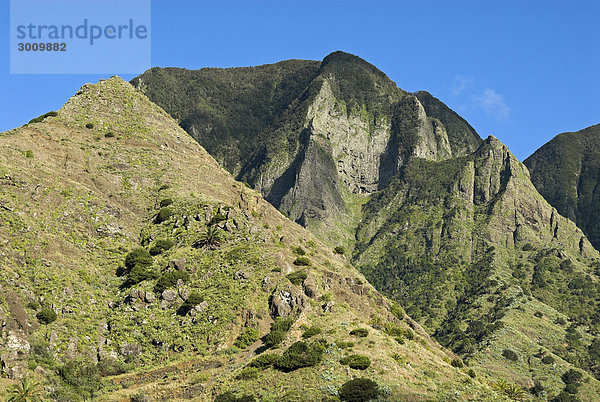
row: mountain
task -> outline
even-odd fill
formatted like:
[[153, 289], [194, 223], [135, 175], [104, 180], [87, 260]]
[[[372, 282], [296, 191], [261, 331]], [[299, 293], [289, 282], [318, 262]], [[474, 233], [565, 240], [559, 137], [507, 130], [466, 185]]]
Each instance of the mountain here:
[[[570, 220], [564, 217], [538, 193], [526, 169], [499, 140], [489, 136], [484, 142], [466, 121], [427, 92], [409, 93], [398, 88], [383, 72], [356, 56], [336, 51], [320, 62], [289, 61], [267, 66], [238, 69], [204, 69], [196, 71], [153, 68], [131, 82], [171, 115], [233, 174], [260, 192], [272, 205], [331, 245], [339, 245], [351, 250], [351, 260], [377, 289], [403, 305], [411, 316], [440, 342], [460, 355], [469, 365], [488, 378], [505, 380], [530, 390], [531, 399], [598, 400], [600, 350], [598, 304], [600, 297], [600, 257], [583, 232]], [[273, 114], [258, 114], [265, 125], [225, 130], [217, 124], [203, 125], [202, 121], [230, 120], [228, 128], [251, 113], [249, 107], [238, 109], [231, 97], [224, 99], [211, 87], [241, 87], [240, 97], [255, 96], [257, 105], [268, 105]], [[218, 156], [227, 154], [226, 137], [245, 149], [230, 161]], [[295, 93], [281, 95], [288, 87], [281, 71], [297, 75]], [[218, 105], [220, 113], [207, 112], [205, 105]], [[186, 104], [181, 109], [170, 98], [184, 92], [177, 101]], [[254, 78], [260, 73], [271, 74], [264, 81]], [[290, 100], [286, 107], [275, 107], [282, 99]]]
[[270, 65], [248, 68], [187, 70], [153, 68], [131, 82], [165, 110], [239, 180], [248, 183], [287, 216], [335, 244], [352, 245], [361, 205], [366, 200], [366, 196], [384, 188], [400, 167], [413, 157], [438, 160], [465, 155], [475, 150], [482, 141], [472, 127], [437, 99], [425, 92], [409, 93], [400, 89], [383, 72], [356, 56], [338, 51], [329, 55], [321, 62], [292, 60]]
[[387, 400], [502, 400], [501, 395], [487, 384], [496, 380], [464, 367], [458, 357], [439, 345], [397, 305], [378, 293], [344, 257], [281, 214], [253, 190], [235, 180], [165, 112], [120, 78], [116, 77], [83, 86], [59, 111], [46, 114], [22, 127], [0, 134], [0, 330], [1, 390], [22, 376], [38, 378], [42, 385], [36, 391], [47, 399], [60, 401], [97, 400], [259, 400], [312, 401], [350, 399], [358, 391]]
[[597, 249], [600, 249], [600, 193], [597, 188], [600, 181], [600, 148], [598, 144], [600, 140], [600, 124], [586, 128], [580, 131], [560, 134], [544, 145], [524, 161], [531, 174], [531, 180], [538, 190], [560, 213], [576, 222]]
[[[573, 222], [562, 216], [538, 193], [529, 179], [529, 172], [499, 140], [490, 136], [472, 155], [445, 161], [411, 160], [385, 188], [365, 204], [363, 218], [359, 226], [354, 257], [355, 264], [379, 290], [402, 302], [409, 314], [422, 324], [440, 342], [460, 355], [473, 367], [498, 377], [508, 373], [518, 383], [533, 387], [536, 382], [546, 389], [546, 396], [556, 395], [562, 385], [553, 368], [546, 362], [567, 361], [600, 377], [597, 349], [599, 345], [600, 307], [599, 254]], [[594, 400], [591, 393], [582, 400]], [[594, 379], [592, 389], [599, 384]]]

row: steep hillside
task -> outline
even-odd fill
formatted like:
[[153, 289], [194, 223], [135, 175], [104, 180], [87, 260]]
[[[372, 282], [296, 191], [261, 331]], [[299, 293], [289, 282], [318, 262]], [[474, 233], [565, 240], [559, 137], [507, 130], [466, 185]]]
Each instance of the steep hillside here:
[[[356, 225], [360, 217], [360, 205], [366, 201], [366, 196], [384, 188], [400, 167], [413, 157], [440, 160], [468, 154], [477, 148], [481, 140], [472, 127], [438, 100], [426, 93], [410, 94], [400, 89], [380, 70], [356, 56], [342, 52], [333, 52], [321, 62], [289, 61], [254, 68], [185, 70], [175, 69], [152, 69], [131, 82], [170, 114], [238, 179], [248, 183], [281, 211], [333, 244], [352, 245]], [[243, 151], [238, 154], [229, 144], [231, 138]], [[222, 118], [230, 127], [212, 123]], [[223, 94], [222, 86], [231, 89], [232, 93]]]
[[[558, 395], [566, 385], [559, 375], [573, 364], [598, 376], [598, 355], [600, 320], [600, 282], [594, 268], [600, 262], [598, 253], [575, 224], [562, 216], [539, 195], [530, 181], [527, 169], [495, 137], [490, 137], [470, 156], [439, 162], [414, 159], [404, 166], [386, 189], [372, 198], [364, 207], [364, 217], [359, 227], [354, 258], [357, 266], [378, 289], [403, 302], [408, 312], [441, 342], [465, 358], [470, 365], [493, 376], [509, 378], [525, 387], [533, 388], [536, 383], [546, 397]], [[588, 377], [588, 382], [578, 390], [582, 400], [598, 399], [599, 382]], [[576, 387], [566, 393], [578, 393]]]
[[531, 180], [541, 194], [563, 215], [573, 220], [584, 232], [596, 248], [600, 248], [600, 193], [598, 186], [600, 179], [600, 124], [576, 132], [560, 134], [539, 149], [524, 161], [531, 174]]
[[[493, 400], [502, 398], [486, 384], [497, 380], [463, 368], [459, 360], [432, 340], [400, 307], [381, 296], [344, 258], [279, 213], [256, 192], [237, 182], [161, 109], [116, 76], [95, 85], [87, 84], [58, 111], [20, 128], [0, 134], [0, 357], [3, 388], [21, 376], [34, 377], [43, 385], [37, 391], [49, 400], [166, 400], [170, 399], [223, 400], [267, 400], [312, 401], [348, 399], [359, 377], [376, 381], [379, 387], [371, 389], [385, 400]], [[368, 382], [357, 383], [364, 392]]]

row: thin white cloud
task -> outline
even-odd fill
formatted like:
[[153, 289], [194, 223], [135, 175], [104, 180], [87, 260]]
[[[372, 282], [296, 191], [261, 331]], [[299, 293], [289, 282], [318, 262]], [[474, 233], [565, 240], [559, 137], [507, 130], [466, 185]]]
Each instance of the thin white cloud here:
[[464, 77], [459, 75], [454, 78], [451, 89], [452, 95], [457, 96], [459, 95], [469, 87], [469, 86], [475, 81], [471, 78]]
[[473, 95], [471, 99], [474, 108], [478, 108], [484, 111], [488, 115], [495, 117], [498, 120], [508, 120], [511, 109], [506, 103], [503, 96], [492, 89], [487, 88], [481, 94]]

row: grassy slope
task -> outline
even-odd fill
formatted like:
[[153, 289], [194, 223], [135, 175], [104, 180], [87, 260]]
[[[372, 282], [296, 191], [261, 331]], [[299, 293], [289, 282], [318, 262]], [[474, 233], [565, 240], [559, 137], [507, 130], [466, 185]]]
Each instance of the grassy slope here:
[[[302, 228], [288, 220], [253, 191], [236, 182], [162, 110], [117, 77], [94, 85], [86, 85], [52, 118], [0, 134], [0, 192], [1, 290], [0, 302], [6, 326], [21, 323], [32, 351], [16, 355], [12, 365], [35, 369], [54, 399], [76, 400], [89, 393], [103, 400], [119, 400], [141, 392], [156, 398], [194, 398], [205, 401], [222, 392], [251, 393], [266, 400], [280, 400], [286, 394], [291, 400], [300, 393], [302, 400], [322, 400], [350, 378], [364, 376], [376, 379], [391, 399], [495, 399], [499, 396], [448, 363], [453, 356], [434, 343], [417, 325], [394, 319], [389, 304], [346, 262]], [[296, 322], [276, 354], [301, 337], [301, 324], [320, 326], [327, 348], [323, 364], [286, 373], [269, 368], [250, 381], [235, 378], [261, 345], [259, 340], [244, 351], [231, 345], [246, 325], [258, 328], [263, 337], [272, 321], [269, 311], [269, 297], [284, 290], [301, 295], [304, 305], [293, 312]], [[167, 271], [169, 260], [185, 258], [190, 280], [175, 287], [180, 298], [168, 306], [159, 297], [146, 303], [131, 297], [133, 289], [151, 294], [157, 279], [146, 280], [129, 289], [123, 286], [124, 277], [117, 276], [128, 251], [141, 245], [148, 247], [163, 238], [171, 238], [176, 246], [153, 259], [152, 269], [158, 276]], [[284, 275], [295, 270], [293, 246], [302, 246], [312, 263], [304, 269], [315, 281], [322, 298], [302, 296], [302, 288], [291, 284]], [[338, 348], [334, 341], [355, 341], [353, 352], [369, 355], [373, 365], [363, 373], [338, 364], [339, 358], [350, 351]], [[220, 224], [221, 245], [213, 250], [194, 247], [215, 217], [227, 217]], [[192, 291], [200, 293], [206, 302], [194, 315], [179, 316], [175, 313]], [[415, 333], [415, 340], [400, 344], [384, 332], [382, 323], [391, 322]], [[106, 371], [99, 383], [84, 380], [97, 378], [97, 357], [126, 371], [113, 377]], [[58, 319], [47, 326], [35, 324], [36, 304], [58, 312]], [[160, 199], [172, 198], [172, 217], [160, 224], [154, 223]], [[75, 358], [89, 372], [69, 381], [64, 363]], [[357, 327], [369, 328], [369, 337], [356, 339], [347, 333]], [[321, 307], [329, 298], [335, 306], [327, 313]], [[63, 380], [57, 374], [62, 366]], [[3, 341], [3, 352], [10, 350]]]

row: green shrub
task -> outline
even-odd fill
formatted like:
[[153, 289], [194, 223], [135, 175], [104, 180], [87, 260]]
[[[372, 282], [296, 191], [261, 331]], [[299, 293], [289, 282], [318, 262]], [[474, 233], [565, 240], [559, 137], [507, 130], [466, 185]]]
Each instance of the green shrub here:
[[367, 329], [363, 328], [357, 328], [353, 330], [348, 334], [358, 337], [367, 337], [369, 332]]
[[575, 396], [571, 395], [564, 390], [562, 392], [555, 397], [550, 400], [552, 402], [581, 402], [580, 399]]
[[31, 301], [27, 303], [26, 307], [31, 309], [37, 311], [40, 307], [39, 303], [35, 301]]
[[269, 347], [273, 347], [279, 345], [285, 338], [287, 333], [295, 321], [291, 318], [285, 318], [278, 317], [271, 325], [271, 329], [269, 333], [263, 339], [265, 346]]
[[462, 368], [463, 366], [463, 362], [459, 359], [456, 358], [451, 360], [451, 365], [454, 367], [458, 368]]
[[47, 325], [53, 322], [57, 319], [57, 315], [53, 310], [46, 308], [44, 308], [36, 314], [36, 317], [40, 323]]
[[26, 150], [24, 153], [25, 157], [28, 158], [33, 158], [34, 156], [33, 151], [31, 150]]
[[307, 277], [307, 273], [303, 271], [296, 271], [287, 275], [288, 280], [293, 284], [297, 286], [301, 285], [303, 282]]
[[259, 369], [255, 367], [244, 367], [238, 374], [236, 377], [237, 379], [244, 380], [254, 379], [258, 377], [259, 371]]
[[130, 270], [137, 266], [141, 266], [148, 267], [152, 265], [153, 261], [151, 256], [149, 252], [145, 248], [139, 247], [128, 253], [125, 259], [125, 267]]
[[476, 376], [476, 374], [474, 370], [473, 369], [469, 369], [467, 373], [470, 376], [468, 377], [475, 378]]
[[379, 386], [375, 381], [364, 378], [356, 378], [358, 379], [349, 380], [340, 387], [339, 392], [339, 397], [341, 401], [348, 402], [364, 402], [376, 399], [380, 394]]
[[263, 341], [266, 347], [274, 347], [280, 344], [285, 338], [287, 333], [286, 331], [276, 330], [272, 330], [264, 337]]
[[251, 345], [259, 339], [259, 333], [258, 329], [254, 328], [246, 328], [237, 338], [234, 344], [237, 347], [243, 349]]
[[48, 117], [52, 117], [57, 116], [57, 112], [55, 111], [51, 111], [44, 114], [29, 121], [27, 124], [37, 123], [41, 122], [47, 118]]
[[204, 300], [203, 296], [197, 292], [192, 292], [188, 297], [184, 303], [190, 306], [193, 307], [202, 303]]
[[351, 348], [355, 346], [354, 342], [336, 341], [336, 346], [341, 349]]
[[251, 361], [247, 366], [263, 369], [277, 365], [280, 358], [279, 354], [271, 353], [265, 353], [260, 355]]
[[108, 132], [105, 134], [105, 138], [111, 138], [115, 137], [115, 134], [112, 132]]
[[555, 360], [551, 355], [546, 355], [541, 359], [542, 363], [547, 364], [552, 364], [556, 361]]
[[227, 392], [221, 394], [215, 397], [214, 402], [255, 402], [256, 400], [253, 396], [248, 394], [238, 397], [232, 392], [231, 391], [227, 391]]
[[533, 245], [530, 243], [525, 243], [527, 244], [523, 245], [522, 250], [525, 251], [530, 251], [534, 249]]
[[152, 269], [144, 265], [135, 265], [130, 271], [127, 276], [127, 280], [126, 285], [128, 286], [132, 286], [142, 282], [142, 281], [151, 279], [155, 279], [158, 275]]
[[342, 358], [340, 361], [341, 364], [346, 365], [353, 369], [364, 370], [368, 368], [372, 364], [368, 356], [355, 354]]
[[277, 367], [286, 371], [291, 371], [300, 368], [313, 366], [321, 362], [324, 348], [320, 343], [316, 342], [310, 345], [304, 342], [300, 341], [291, 345], [283, 354], [277, 363]]
[[188, 272], [182, 271], [168, 271], [161, 276], [155, 285], [154, 290], [157, 294], [161, 294], [163, 291], [176, 285], [178, 280], [180, 279], [184, 282], [187, 282], [189, 280], [189, 276]]
[[306, 257], [302, 256], [297, 258], [296, 258], [294, 262], [293, 261], [294, 265], [301, 266], [309, 266], [310, 264], [310, 260]]
[[578, 392], [579, 384], [566, 384], [564, 390], [566, 392], [572, 395], [576, 395]]
[[318, 327], [314, 326], [312, 326], [308, 328], [303, 332], [302, 337], [306, 339], [310, 338], [310, 337], [318, 335], [322, 333], [322, 329]]
[[161, 208], [164, 208], [170, 206], [174, 202], [172, 198], [164, 198], [166, 199], [162, 199], [159, 203], [159, 207]]
[[203, 296], [196, 292], [192, 292], [187, 298], [185, 302], [182, 305], [177, 311], [177, 315], [183, 316], [187, 315], [194, 307], [202, 303], [204, 300]]
[[155, 219], [155, 223], [159, 224], [169, 219], [174, 213], [171, 209], [167, 207], [162, 207], [159, 211]]
[[403, 320], [404, 316], [404, 311], [400, 305], [396, 302], [392, 302], [391, 306], [391, 310], [392, 314], [398, 319], [401, 320]]
[[94, 128], [94, 124], [92, 123], [88, 123], [84, 126], [89, 129], [93, 129]]
[[286, 332], [290, 330], [294, 322], [294, 318], [285, 318], [277, 317], [271, 326], [271, 330], [279, 330], [286, 331]]
[[294, 247], [296, 246], [291, 246], [292, 251], [296, 254], [300, 256], [302, 256], [306, 255], [306, 251], [300, 246]]
[[518, 356], [517, 353], [509, 349], [504, 349], [502, 353], [502, 356], [509, 360], [513, 361], [517, 361], [518, 360]]
[[174, 242], [172, 240], [168, 239], [160, 239], [155, 241], [154, 245], [150, 248], [149, 253], [153, 256], [158, 255], [168, 250], [174, 246]]
[[535, 311], [537, 312], [534, 312], [534, 316], [538, 318], [539, 318], [543, 317], [543, 313], [539, 311]]
[[578, 384], [581, 382], [582, 378], [582, 373], [576, 370], [572, 369], [570, 369], [561, 376], [561, 378], [565, 384]]
[[336, 254], [343, 255], [345, 254], [345, 250], [344, 247], [340, 246], [336, 246], [334, 249], [334, 253]]

